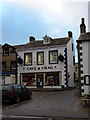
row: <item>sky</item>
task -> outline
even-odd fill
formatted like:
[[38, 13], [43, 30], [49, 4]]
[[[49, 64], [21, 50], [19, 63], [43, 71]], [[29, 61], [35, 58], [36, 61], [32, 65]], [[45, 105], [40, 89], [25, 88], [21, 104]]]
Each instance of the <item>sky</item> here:
[[90, 0], [1, 0], [0, 5], [0, 41], [1, 39], [0, 44], [2, 44], [7, 43], [11, 45], [16, 45], [25, 44], [30, 41], [29, 40], [28, 38], [31, 36], [34, 36], [36, 40], [42, 40], [42, 37], [46, 35], [46, 34], [52, 38], [54, 39], [55, 38], [67, 37], [68, 35], [68, 31], [72, 31], [75, 48], [76, 60], [77, 61], [76, 41], [81, 33], [80, 32], [79, 26], [81, 22], [81, 18], [85, 18], [85, 22], [87, 29], [86, 29], [88, 32], [88, 1]]

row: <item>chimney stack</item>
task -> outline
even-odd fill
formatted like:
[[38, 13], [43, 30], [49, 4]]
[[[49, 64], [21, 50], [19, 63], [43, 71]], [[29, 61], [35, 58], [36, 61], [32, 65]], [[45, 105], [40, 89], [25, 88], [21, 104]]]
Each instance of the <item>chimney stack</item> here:
[[71, 31], [68, 31], [68, 37], [71, 37], [72, 39], [73, 36]]
[[86, 26], [84, 22], [85, 22], [84, 18], [81, 19], [80, 30], [80, 34], [85, 33], [86, 33]]
[[29, 42], [34, 42], [35, 40], [36, 39], [32, 36], [29, 37]]

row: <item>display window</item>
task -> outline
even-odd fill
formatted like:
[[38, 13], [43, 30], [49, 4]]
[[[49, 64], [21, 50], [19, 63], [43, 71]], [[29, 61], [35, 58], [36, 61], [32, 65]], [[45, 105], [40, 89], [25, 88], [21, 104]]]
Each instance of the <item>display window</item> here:
[[45, 76], [45, 86], [59, 86], [59, 73], [57, 72], [52, 73], [54, 72], [50, 73], [46, 73]]
[[33, 73], [31, 74], [22, 74], [22, 83], [27, 86], [36, 86], [35, 74]]

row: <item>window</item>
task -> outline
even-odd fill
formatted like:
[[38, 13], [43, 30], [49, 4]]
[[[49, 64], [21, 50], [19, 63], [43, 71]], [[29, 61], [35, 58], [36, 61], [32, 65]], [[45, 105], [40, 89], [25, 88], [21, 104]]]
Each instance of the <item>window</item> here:
[[75, 67], [75, 56], [73, 56], [73, 64]]
[[44, 63], [44, 52], [38, 52], [37, 55], [37, 64], [39, 65], [43, 65]]
[[15, 70], [16, 68], [16, 62], [15, 61], [11, 61], [11, 70]]
[[22, 84], [28, 86], [36, 86], [37, 82], [35, 78], [35, 73], [26, 73], [28, 74], [24, 73], [26, 74], [22, 74]]
[[6, 62], [2, 62], [2, 70], [6, 70]]
[[90, 75], [85, 75], [84, 78], [84, 84], [86, 85], [90, 85]]
[[72, 44], [72, 52], [73, 50], [73, 42]]
[[47, 86], [59, 86], [59, 72], [50, 72], [52, 73], [48, 72], [50, 73], [45, 73], [45, 81], [44, 85]]
[[25, 65], [32, 65], [32, 53], [25, 53], [24, 55], [24, 59]]
[[56, 50], [54, 51], [49, 51], [49, 64], [57, 64], [58, 62], [58, 51]]
[[3, 51], [3, 56], [8, 56], [9, 54], [9, 48], [5, 48]]

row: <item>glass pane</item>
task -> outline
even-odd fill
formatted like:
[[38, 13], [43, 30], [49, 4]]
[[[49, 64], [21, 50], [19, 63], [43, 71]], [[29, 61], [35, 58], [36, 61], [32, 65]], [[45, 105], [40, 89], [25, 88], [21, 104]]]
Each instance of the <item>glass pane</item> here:
[[32, 54], [30, 53], [31, 54], [26, 54], [25, 57], [25, 64], [32, 64]]
[[50, 52], [50, 63], [57, 63], [57, 51], [52, 51], [54, 52]]
[[44, 54], [42, 53], [38, 53], [38, 64], [43, 64], [44, 62]]

